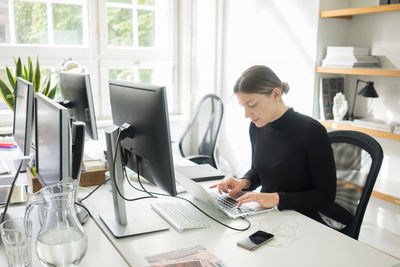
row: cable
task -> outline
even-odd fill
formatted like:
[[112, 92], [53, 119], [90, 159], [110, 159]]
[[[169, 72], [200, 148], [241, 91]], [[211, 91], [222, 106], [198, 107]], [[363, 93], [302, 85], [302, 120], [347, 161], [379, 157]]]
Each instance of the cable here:
[[79, 199], [79, 202], [81, 202], [85, 200], [89, 197], [104, 184], [111, 180], [111, 178], [110, 178], [108, 179], [107, 179], [100, 184], [94, 189], [84, 197]]
[[8, 208], [9, 205], [11, 200], [11, 197], [13, 193], [15, 186], [15, 184], [19, 175], [20, 171], [22, 167], [23, 161], [21, 160], [20, 164], [16, 172], [15, 176], [11, 185], [11, 186], [7, 200], [2, 216], [0, 223], [4, 222], [5, 218]]
[[75, 202], [75, 204], [85, 209], [87, 212], [90, 218], [93, 219], [93, 218], [88, 208], [87, 208], [82, 204], [78, 202]]
[[125, 170], [124, 175], [130, 186], [137, 190], [141, 192], [145, 192], [149, 194], [151, 194], [175, 198], [184, 200], [188, 202], [197, 209], [205, 215], [216, 222], [230, 229], [238, 231], [245, 231], [249, 229], [251, 225], [250, 221], [246, 218], [242, 216], [240, 216], [241, 219], [246, 221], [248, 224], [248, 226], [244, 228], [238, 228], [232, 227], [220, 221], [208, 214], [191, 201], [185, 198], [178, 196], [171, 196], [167, 194], [159, 193], [155, 192], [151, 192], [147, 190], [143, 186], [141, 187], [145, 190], [142, 190], [134, 186], [129, 179]]
[[118, 134], [115, 151], [113, 159], [113, 167], [112, 171], [114, 179], [112, 179], [115, 187], [120, 197], [124, 199], [126, 201], [133, 201], [150, 198], [156, 198], [153, 196], [149, 196], [141, 197], [137, 198], [129, 199], [124, 196], [123, 196], [118, 187], [116, 180], [115, 173], [116, 161], [116, 157], [118, 153], [118, 146], [120, 146], [120, 140], [121, 130]]

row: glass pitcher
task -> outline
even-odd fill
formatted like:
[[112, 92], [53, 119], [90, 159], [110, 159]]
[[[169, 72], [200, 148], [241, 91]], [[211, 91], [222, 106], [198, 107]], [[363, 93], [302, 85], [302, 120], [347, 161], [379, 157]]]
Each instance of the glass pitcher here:
[[75, 266], [81, 261], [85, 254], [87, 249], [87, 236], [76, 215], [74, 204], [76, 188], [76, 182], [59, 182], [59, 183], [47, 186], [41, 189], [39, 193], [35, 193], [27, 206], [25, 216], [25, 225], [29, 235], [32, 234], [31, 224], [29, 218], [31, 212], [34, 207], [40, 205], [44, 205], [44, 216], [42, 224], [35, 243], [36, 251], [39, 259], [47, 266]]

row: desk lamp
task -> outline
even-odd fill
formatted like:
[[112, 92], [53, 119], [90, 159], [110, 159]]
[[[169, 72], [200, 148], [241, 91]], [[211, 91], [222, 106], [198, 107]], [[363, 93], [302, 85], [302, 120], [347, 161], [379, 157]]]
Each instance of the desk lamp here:
[[362, 82], [367, 84], [365, 87], [358, 92], [358, 96], [359, 95], [366, 97], [377, 98], [378, 96], [378, 95], [374, 87], [374, 82], [369, 81], [365, 81], [358, 79], [357, 79], [355, 92], [353, 101], [352, 110], [349, 119], [351, 121], [355, 120], [354, 119], [354, 109], [357, 95], [357, 91], [359, 82]]

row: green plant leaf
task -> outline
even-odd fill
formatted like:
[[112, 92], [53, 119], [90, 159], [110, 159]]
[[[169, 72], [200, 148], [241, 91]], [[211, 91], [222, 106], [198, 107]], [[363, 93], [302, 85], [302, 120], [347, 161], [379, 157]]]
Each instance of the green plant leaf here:
[[41, 77], [39, 61], [38, 56], [37, 58], [35, 71], [33, 83], [34, 87], [34, 91], [37, 92], [39, 91], [41, 81]]
[[1, 94], [5, 102], [10, 108], [12, 110], [13, 110], [14, 104], [14, 95], [10, 88], [6, 85], [4, 81], [0, 78], [0, 86]]
[[15, 76], [17, 77], [21, 77], [22, 75], [22, 62], [20, 57], [18, 57], [18, 59], [16, 63], [16, 74]]
[[48, 92], [47, 97], [51, 98], [49, 99], [54, 99], [54, 98], [56, 94], [57, 89], [57, 85], [55, 86]]
[[50, 77], [49, 75], [48, 81], [45, 87], [42, 92], [42, 94], [46, 95], [47, 96], [49, 92], [50, 86]]
[[26, 80], [28, 79], [28, 71], [26, 66], [24, 65], [23, 64], [24, 74], [23, 78]]
[[15, 78], [12, 74], [9, 68], [7, 67], [6, 66], [6, 71], [10, 85], [11, 85], [11, 88], [15, 89], [16, 84], [14, 83], [16, 83]]
[[31, 59], [30, 61], [30, 57], [28, 57], [28, 81], [32, 83], [33, 79], [33, 65]]

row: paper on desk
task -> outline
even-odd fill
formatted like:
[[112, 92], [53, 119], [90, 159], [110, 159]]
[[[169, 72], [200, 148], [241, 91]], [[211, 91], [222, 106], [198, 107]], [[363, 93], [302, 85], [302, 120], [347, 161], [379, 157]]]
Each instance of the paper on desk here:
[[227, 265], [225, 264], [214, 255], [201, 245], [191, 247], [157, 254], [146, 257], [146, 259], [153, 267], [155, 266], [176, 267], [174, 266], [197, 267], [201, 266], [204, 267], [226, 267]]

